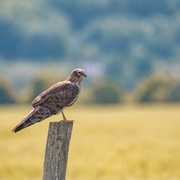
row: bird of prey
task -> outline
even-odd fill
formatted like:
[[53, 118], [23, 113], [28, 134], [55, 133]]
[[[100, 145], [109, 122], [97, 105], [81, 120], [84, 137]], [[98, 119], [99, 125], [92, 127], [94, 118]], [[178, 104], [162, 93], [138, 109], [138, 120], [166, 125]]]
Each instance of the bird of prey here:
[[70, 75], [66, 80], [62, 82], [58, 82], [58, 83], [52, 86], [45, 91], [43, 92], [32, 101], [33, 110], [11, 131], [13, 132], [17, 132], [25, 128], [43, 120], [50, 117], [50, 116], [55, 115], [59, 113], [62, 113], [63, 119], [63, 121], [67, 121], [67, 120], [63, 112], [64, 109], [74, 104], [74, 103], [77, 99], [81, 91], [82, 83], [84, 77], [87, 77], [86, 72], [82, 69], [76, 69], [72, 71]]

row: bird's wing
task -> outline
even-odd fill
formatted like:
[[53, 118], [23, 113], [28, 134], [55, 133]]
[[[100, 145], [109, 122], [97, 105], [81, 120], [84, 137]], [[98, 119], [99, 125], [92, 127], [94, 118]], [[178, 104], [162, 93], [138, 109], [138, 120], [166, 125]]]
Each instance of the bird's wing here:
[[52, 115], [48, 109], [40, 106], [37, 107], [35, 107], [21, 122], [11, 131], [13, 132], [17, 132], [21, 130], [38, 122], [40, 122], [45, 119], [51, 116]]
[[43, 92], [33, 100], [32, 105], [33, 107], [42, 106], [56, 105], [64, 107], [65, 106], [69, 106], [76, 98], [80, 91], [80, 88], [76, 85], [72, 84], [68, 81], [63, 81], [65, 82], [60, 82], [50, 87], [50, 88]]

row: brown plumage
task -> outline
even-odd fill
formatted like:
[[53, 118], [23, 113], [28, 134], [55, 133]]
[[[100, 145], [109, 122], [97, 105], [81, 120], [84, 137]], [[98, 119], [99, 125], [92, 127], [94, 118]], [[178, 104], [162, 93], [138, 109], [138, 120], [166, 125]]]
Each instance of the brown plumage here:
[[84, 77], [87, 77], [85, 71], [81, 69], [76, 69], [71, 72], [71, 73], [69, 77], [64, 81], [63, 82], [59, 82], [43, 92], [32, 101], [32, 105], [34, 109], [11, 131], [13, 132], [17, 132], [25, 128], [43, 120], [53, 115], [55, 115], [61, 112], [63, 116], [63, 120], [67, 122], [67, 120], [63, 112], [64, 109], [74, 104], [74, 103], [77, 99], [81, 91], [82, 81]]

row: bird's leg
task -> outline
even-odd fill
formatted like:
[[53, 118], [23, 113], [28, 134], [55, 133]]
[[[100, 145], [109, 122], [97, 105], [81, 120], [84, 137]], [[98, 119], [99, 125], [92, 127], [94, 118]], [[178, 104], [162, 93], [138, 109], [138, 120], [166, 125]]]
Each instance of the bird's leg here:
[[69, 121], [67, 122], [72, 122], [72, 120], [67, 120], [62, 110], [61, 112], [63, 117], [63, 121], [67, 121], [65, 122]]
[[61, 112], [63, 117], [63, 121], [68, 121], [65, 116], [62, 110]]

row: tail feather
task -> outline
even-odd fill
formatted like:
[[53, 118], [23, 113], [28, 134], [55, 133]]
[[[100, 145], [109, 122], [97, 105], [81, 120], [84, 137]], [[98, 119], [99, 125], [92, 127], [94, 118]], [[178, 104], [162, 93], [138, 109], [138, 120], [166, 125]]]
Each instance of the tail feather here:
[[42, 107], [38, 106], [40, 107], [36, 107], [20, 122], [12, 131], [12, 132], [16, 132], [15, 133], [27, 127], [32, 125], [45, 119], [51, 116], [52, 115], [47, 108]]

